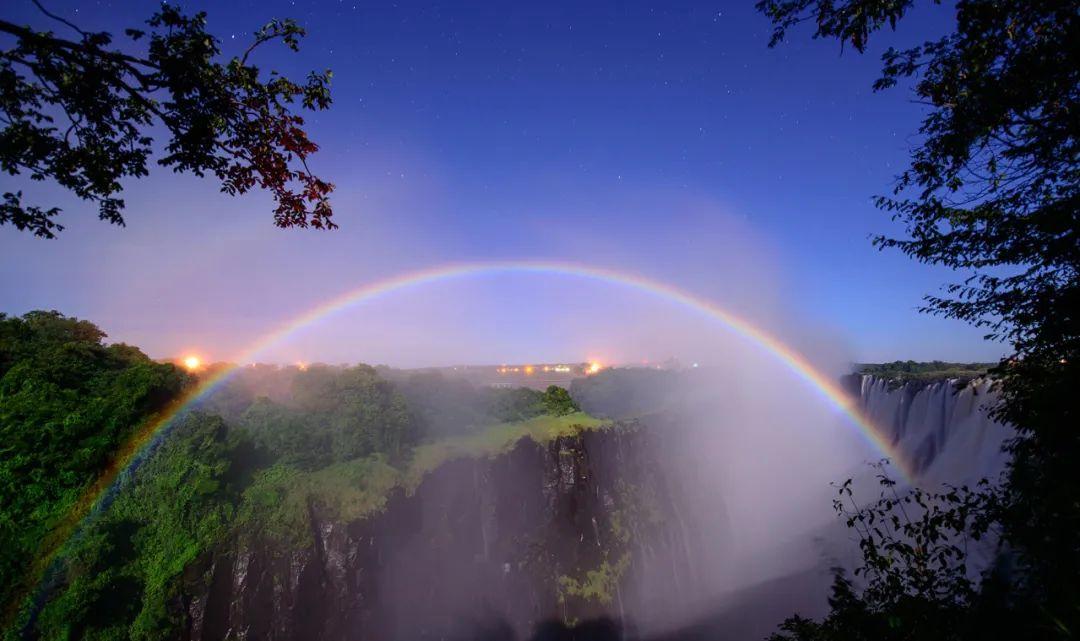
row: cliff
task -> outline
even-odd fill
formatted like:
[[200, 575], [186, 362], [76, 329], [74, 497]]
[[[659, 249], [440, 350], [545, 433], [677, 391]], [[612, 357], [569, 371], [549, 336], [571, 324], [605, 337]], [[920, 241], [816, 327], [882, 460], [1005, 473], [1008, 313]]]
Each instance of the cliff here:
[[694, 552], [703, 544], [690, 533], [698, 531], [653, 457], [657, 451], [647, 430], [624, 426], [557, 437], [545, 443], [524, 437], [506, 452], [495, 456], [455, 458], [430, 471], [411, 492], [397, 488], [379, 512], [353, 522], [335, 522], [311, 507], [312, 544], [296, 550], [272, 541], [239, 537], [189, 569], [176, 608], [188, 622], [182, 637], [192, 641], [229, 639], [291, 640], [430, 639], [467, 636], [477, 625], [510, 627], [521, 638], [540, 621], [555, 618], [571, 621], [605, 615], [643, 617], [674, 610], [696, 590]]
[[865, 374], [849, 377], [847, 381], [863, 412], [908, 459], [919, 480], [928, 482], [973, 483], [984, 477], [994, 480], [1004, 468], [1007, 458], [1001, 450], [1003, 442], [1012, 436], [1012, 430], [994, 420], [990, 414], [998, 398], [992, 379], [981, 377], [969, 380], [953, 379], [899, 381]]

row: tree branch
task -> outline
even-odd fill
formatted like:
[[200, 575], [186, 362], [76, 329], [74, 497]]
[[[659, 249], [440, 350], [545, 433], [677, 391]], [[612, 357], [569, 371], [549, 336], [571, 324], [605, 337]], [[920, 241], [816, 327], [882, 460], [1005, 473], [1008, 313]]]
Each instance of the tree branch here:
[[0, 31], [49, 47], [55, 47], [72, 51], [77, 51], [117, 62], [124, 62], [145, 67], [156, 70], [161, 70], [158, 66], [148, 60], [115, 51], [108, 51], [86, 43], [79, 43], [57, 37], [48, 32], [40, 32], [0, 19]]
[[42, 13], [48, 17], [60, 22], [74, 30], [84, 37], [90, 35], [69, 21], [49, 11], [37, 0], [32, 0], [33, 2]]

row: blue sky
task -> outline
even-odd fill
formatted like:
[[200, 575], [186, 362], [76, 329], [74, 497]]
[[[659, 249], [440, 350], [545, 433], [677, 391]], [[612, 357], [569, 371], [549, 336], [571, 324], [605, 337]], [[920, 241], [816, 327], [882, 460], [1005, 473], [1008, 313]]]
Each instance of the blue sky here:
[[[762, 323], [836, 343], [853, 359], [994, 359], [1004, 351], [964, 324], [917, 314], [920, 298], [958, 276], [871, 247], [870, 236], [903, 232], [870, 202], [903, 166], [922, 113], [903, 88], [876, 95], [870, 90], [884, 45], [918, 42], [950, 28], [950, 6], [925, 6], [863, 56], [799, 32], [787, 44], [768, 50], [769, 25], [749, 1], [704, 3], [570, 2], [468, 4], [297, 2], [184, 3], [184, 9], [208, 11], [210, 29], [236, 52], [254, 28], [273, 17], [294, 17], [310, 31], [299, 54], [267, 49], [256, 62], [298, 76], [310, 69], [333, 68], [333, 108], [310, 119], [312, 137], [323, 146], [312, 167], [336, 184], [336, 232], [280, 231], [270, 225], [270, 202], [263, 194], [228, 199], [211, 183], [159, 171], [127, 189], [127, 229], [96, 223], [93, 208], [47, 186], [2, 179], [41, 201], [64, 206], [67, 232], [57, 241], [43, 241], [0, 227], [0, 309], [12, 313], [50, 307], [97, 321], [117, 340], [133, 341], [159, 357], [194, 348], [218, 356], [339, 292], [395, 273], [448, 262], [536, 258], [571, 260], [633, 271], [681, 286]], [[455, 320], [440, 332], [475, 336], [475, 316], [496, 317], [501, 340], [538, 359], [574, 356], [554, 348], [534, 310], [551, 302], [597, 317], [625, 303], [626, 292], [603, 292], [566, 279], [543, 283], [500, 278], [461, 287], [438, 307], [423, 292], [340, 323], [385, 324], [388, 314]], [[118, 31], [153, 13], [154, 2], [54, 2], [46, 6], [88, 28]], [[32, 4], [19, 0], [4, 7], [4, 17], [45, 26]], [[587, 331], [602, 333], [630, 320], [608, 319]], [[341, 348], [342, 360], [367, 357], [364, 348]], [[330, 331], [339, 347], [348, 331], [338, 326]]]

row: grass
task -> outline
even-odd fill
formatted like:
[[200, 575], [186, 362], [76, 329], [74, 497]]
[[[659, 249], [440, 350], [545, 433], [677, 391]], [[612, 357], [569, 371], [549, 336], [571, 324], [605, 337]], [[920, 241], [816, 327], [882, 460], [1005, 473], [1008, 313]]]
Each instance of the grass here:
[[387, 463], [384, 457], [375, 456], [338, 463], [313, 471], [306, 472], [280, 465], [273, 466], [259, 473], [250, 487], [245, 491], [239, 515], [240, 531], [258, 532], [272, 540], [294, 546], [302, 546], [311, 543], [311, 510], [315, 509], [327, 518], [344, 522], [355, 520], [382, 511], [392, 490], [400, 484], [401, 472]]
[[447, 438], [419, 445], [405, 473], [403, 485], [410, 493], [417, 488], [425, 475], [448, 461], [460, 458], [476, 458], [494, 456], [510, 451], [521, 439], [529, 438], [541, 445], [561, 436], [574, 436], [585, 430], [607, 428], [613, 424], [609, 421], [598, 419], [582, 411], [560, 416], [544, 415], [523, 421], [495, 424], [466, 435]]

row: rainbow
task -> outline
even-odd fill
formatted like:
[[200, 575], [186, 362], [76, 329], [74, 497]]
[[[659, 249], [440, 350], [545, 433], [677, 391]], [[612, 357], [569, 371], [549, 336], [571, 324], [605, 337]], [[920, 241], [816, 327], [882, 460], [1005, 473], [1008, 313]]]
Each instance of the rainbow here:
[[[728, 329], [759, 347], [819, 393], [826, 401], [846, 415], [872, 445], [891, 459], [906, 480], [913, 478], [907, 462], [878, 429], [861, 413], [854, 401], [830, 375], [820, 372], [803, 356], [766, 331], [706, 300], [671, 285], [637, 275], [602, 268], [570, 263], [530, 261], [508, 261], [445, 265], [399, 275], [352, 289], [298, 316], [258, 340], [236, 359], [237, 363], [253, 362], [261, 353], [320, 320], [347, 308], [372, 301], [388, 294], [443, 281], [484, 274], [503, 273], [551, 274], [578, 277], [630, 288], [680, 305], [715, 320]], [[141, 426], [120, 452], [112, 464], [83, 495], [67, 517], [43, 543], [43, 563], [48, 565], [86, 517], [93, 512], [124, 472], [132, 468], [167, 431], [176, 418], [225, 382], [241, 365], [229, 365], [205, 377], [188, 393]]]

